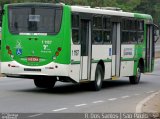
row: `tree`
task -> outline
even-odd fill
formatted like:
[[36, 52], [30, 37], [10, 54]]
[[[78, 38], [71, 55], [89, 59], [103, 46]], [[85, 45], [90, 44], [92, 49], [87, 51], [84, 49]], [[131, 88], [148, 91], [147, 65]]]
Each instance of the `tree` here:
[[160, 5], [159, 0], [141, 0], [141, 3], [134, 9], [137, 10], [139, 12], [148, 14], [152, 15], [156, 24], [159, 24], [160, 22], [160, 14], [159, 16], [160, 12]]
[[122, 9], [123, 11], [134, 12], [138, 12], [142, 13], [151, 14], [153, 17], [155, 21], [155, 22], [160, 24], [160, 5], [159, 0], [0, 0], [0, 4], [2, 5], [10, 3], [28, 2], [49, 2], [53, 3], [62, 2], [66, 4], [73, 5], [82, 5], [94, 7], [118, 7]]

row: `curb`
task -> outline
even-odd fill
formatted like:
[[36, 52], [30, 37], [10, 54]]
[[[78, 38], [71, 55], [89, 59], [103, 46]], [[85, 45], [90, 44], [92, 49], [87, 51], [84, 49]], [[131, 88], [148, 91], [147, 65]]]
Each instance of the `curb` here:
[[159, 91], [157, 92], [156, 92], [152, 94], [137, 104], [136, 109], [136, 113], [143, 113], [142, 110], [142, 109], [145, 104], [146, 103], [153, 98], [158, 94], [160, 94], [160, 91]]

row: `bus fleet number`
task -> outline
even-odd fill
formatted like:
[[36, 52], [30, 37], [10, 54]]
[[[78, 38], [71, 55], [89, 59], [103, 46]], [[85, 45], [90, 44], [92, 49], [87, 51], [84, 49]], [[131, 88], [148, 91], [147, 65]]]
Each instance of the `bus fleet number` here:
[[79, 54], [79, 50], [72, 50], [72, 56], [78, 56]]

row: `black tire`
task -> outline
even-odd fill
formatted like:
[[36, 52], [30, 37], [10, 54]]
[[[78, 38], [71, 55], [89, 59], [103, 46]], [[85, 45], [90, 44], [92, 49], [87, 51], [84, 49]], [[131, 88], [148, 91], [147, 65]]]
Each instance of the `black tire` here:
[[43, 78], [37, 79], [39, 78], [35, 79], [34, 78], [34, 83], [36, 87], [41, 88], [49, 88], [49, 89], [53, 88], [56, 82], [57, 81], [50, 78]]
[[94, 91], [98, 91], [101, 90], [102, 86], [102, 83], [104, 79], [104, 73], [102, 68], [101, 65], [97, 65], [95, 73], [95, 79], [92, 83], [92, 88]]
[[131, 76], [129, 77], [130, 83], [131, 84], [138, 84], [140, 81], [141, 76], [141, 72], [140, 65], [137, 66], [137, 71], [135, 76]]

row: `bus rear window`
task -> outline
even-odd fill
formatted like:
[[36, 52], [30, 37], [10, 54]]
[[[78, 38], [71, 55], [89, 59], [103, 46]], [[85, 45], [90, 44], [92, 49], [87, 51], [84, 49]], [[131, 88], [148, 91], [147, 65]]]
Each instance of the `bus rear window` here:
[[62, 13], [62, 9], [57, 7], [45, 6], [46, 7], [38, 6], [31, 7], [27, 6], [23, 7], [23, 6], [13, 6], [9, 8], [9, 28], [10, 32], [14, 34], [25, 33], [43, 33], [52, 34], [56, 34], [59, 32], [61, 25]]

